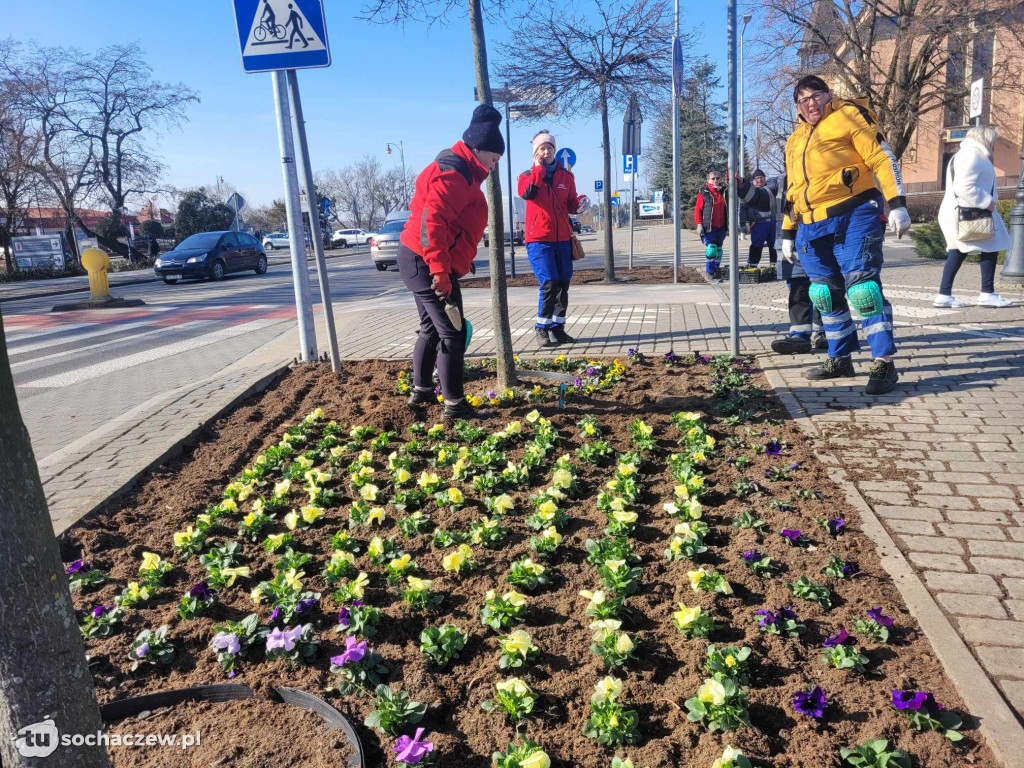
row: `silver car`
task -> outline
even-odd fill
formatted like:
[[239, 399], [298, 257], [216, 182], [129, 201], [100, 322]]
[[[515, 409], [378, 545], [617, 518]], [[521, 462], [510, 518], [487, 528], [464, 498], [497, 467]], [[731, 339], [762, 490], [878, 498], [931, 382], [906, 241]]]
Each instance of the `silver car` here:
[[386, 271], [389, 267], [397, 264], [397, 254], [400, 242], [400, 237], [408, 218], [392, 219], [386, 222], [379, 231], [372, 236], [369, 241], [372, 261], [378, 271]]
[[274, 232], [264, 235], [262, 242], [264, 249], [269, 250], [273, 250], [277, 248], [282, 248], [287, 249], [291, 246], [288, 232]]

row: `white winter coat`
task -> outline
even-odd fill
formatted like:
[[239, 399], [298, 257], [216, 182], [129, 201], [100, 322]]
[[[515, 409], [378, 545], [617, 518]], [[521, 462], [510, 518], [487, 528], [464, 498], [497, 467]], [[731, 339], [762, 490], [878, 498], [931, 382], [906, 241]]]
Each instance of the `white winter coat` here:
[[958, 250], [964, 253], [985, 253], [1002, 251], [1011, 248], [1011, 239], [1001, 216], [993, 211], [994, 234], [991, 238], [964, 243], [958, 240], [958, 215], [957, 206], [987, 209], [997, 198], [995, 170], [988, 151], [980, 142], [967, 138], [962, 141], [959, 151], [954, 155], [947, 169], [945, 191], [938, 214], [938, 221], [949, 250]]

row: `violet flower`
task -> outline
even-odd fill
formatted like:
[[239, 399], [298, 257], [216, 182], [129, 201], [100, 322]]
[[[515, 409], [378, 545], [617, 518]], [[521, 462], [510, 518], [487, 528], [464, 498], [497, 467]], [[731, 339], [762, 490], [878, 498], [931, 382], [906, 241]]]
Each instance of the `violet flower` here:
[[866, 612], [871, 619], [881, 626], [890, 627], [894, 624], [894, 619], [883, 614], [881, 606], [878, 608], [868, 609]]
[[490, 399], [494, 399], [497, 397], [497, 393], [493, 390], [489, 390], [487, 394], [487, 398]]
[[392, 751], [396, 753], [396, 761], [411, 764], [419, 763], [426, 755], [434, 750], [434, 746], [431, 741], [421, 740], [425, 728], [417, 728], [414, 736], [402, 735], [397, 739], [396, 744]]
[[827, 638], [822, 642], [822, 646], [826, 648], [832, 648], [844, 644], [849, 637], [848, 631], [842, 626], [839, 631], [834, 635]]
[[312, 609], [317, 604], [317, 600], [313, 598], [301, 600], [297, 603], [295, 610], [295, 614], [302, 614]]
[[764, 445], [765, 454], [769, 456], [776, 456], [780, 455], [782, 449], [780, 441], [770, 440]]
[[826, 526], [829, 532], [834, 536], [839, 535], [847, 525], [845, 519], [839, 518], [835, 519], [827, 520]]
[[92, 613], [93, 618], [100, 618], [106, 613], [113, 609], [116, 606], [110, 605], [98, 605], [93, 608]]
[[574, 381], [574, 385], [578, 388], [583, 386], [583, 382], [581, 378], [577, 377], [575, 377], [573, 381]]
[[435, 389], [434, 391], [435, 395], [441, 395], [442, 393], [442, 389], [440, 385], [438, 385]]
[[790, 545], [797, 546], [800, 544], [800, 540], [802, 536], [802, 532], [798, 529], [783, 529], [779, 535], [787, 540]]
[[788, 607], [780, 608], [778, 612], [778, 618], [781, 620], [791, 620], [797, 623], [798, 619], [797, 615], [793, 609], [793, 605]]
[[822, 717], [825, 709], [829, 706], [823, 691], [820, 687], [816, 686], [809, 691], [805, 692], [795, 692], [792, 697], [794, 710], [799, 714], [807, 715], [817, 719]]
[[586, 375], [589, 376], [595, 376], [596, 372], [594, 368], [592, 367], [588, 367], [586, 371]]
[[271, 614], [268, 623], [272, 624], [277, 620], [280, 614], [280, 607], [274, 607]]
[[367, 650], [367, 645], [366, 641], [358, 641], [352, 637], [345, 637], [346, 650], [342, 653], [329, 659], [333, 665], [340, 667], [350, 663], [358, 662], [364, 658]]
[[893, 706], [898, 710], [919, 710], [931, 695], [923, 691], [905, 690], [901, 690], [893, 689], [891, 693]]
[[276, 627], [267, 638], [266, 645], [267, 651], [282, 649], [286, 651], [290, 651], [294, 650], [297, 640], [301, 637], [303, 630], [303, 626], [297, 626], [289, 630], [283, 631]]
[[779, 620], [779, 618], [773, 611], [765, 609], [755, 611], [755, 614], [761, 617], [759, 620], [759, 627], [773, 626], [777, 624]]
[[351, 616], [350, 612], [347, 607], [342, 607], [338, 614], [338, 621], [342, 626], [347, 627], [349, 626], [349, 620]]
[[66, 567], [66, 575], [70, 575], [84, 571], [88, 571], [91, 570], [91, 564], [81, 559], [78, 559]]
[[799, 463], [795, 462], [790, 464], [789, 469], [791, 470], [795, 470], [799, 467]]
[[742, 554], [742, 558], [745, 562], [749, 563], [758, 561], [762, 558], [762, 554], [754, 550], [748, 550]]
[[676, 362], [679, 358], [671, 349], [664, 357], [667, 362]]
[[239, 653], [240, 649], [240, 642], [238, 637], [231, 633], [223, 632], [219, 632], [214, 638], [211, 645], [216, 649], [225, 651], [231, 655], [235, 655]]
[[631, 357], [635, 355], [637, 351], [636, 349], [631, 348], [627, 350], [627, 354], [630, 358]]
[[214, 595], [206, 581], [200, 581], [191, 588], [189, 592], [189, 597], [201, 600], [205, 602], [213, 599]]
[[843, 576], [847, 578], [853, 575], [858, 569], [858, 565], [854, 562], [850, 561], [845, 563], [842, 569]]
[[148, 653], [150, 649], [150, 643], [144, 643], [137, 647], [135, 651], [136, 657], [140, 659], [144, 658]]

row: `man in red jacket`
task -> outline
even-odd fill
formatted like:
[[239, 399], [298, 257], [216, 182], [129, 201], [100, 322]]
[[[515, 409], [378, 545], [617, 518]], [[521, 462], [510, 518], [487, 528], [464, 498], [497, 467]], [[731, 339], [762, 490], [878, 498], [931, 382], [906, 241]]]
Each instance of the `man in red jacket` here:
[[435, 402], [432, 380], [435, 363], [440, 378], [446, 420], [474, 418], [477, 414], [464, 397], [464, 355], [466, 339], [465, 322], [457, 328], [445, 310], [448, 305], [455, 305], [462, 317], [463, 305], [458, 279], [469, 272], [487, 222], [487, 203], [480, 184], [496, 166], [506, 148], [500, 129], [501, 114], [490, 105], [480, 105], [474, 111], [472, 121], [461, 141], [444, 151], [418, 175], [410, 208], [410, 216], [401, 235], [397, 261], [403, 281], [414, 297], [420, 318], [420, 326], [413, 356], [414, 388], [409, 400], [411, 406], [422, 406]]
[[708, 172], [706, 185], [699, 190], [695, 200], [694, 216], [697, 232], [706, 248], [706, 272], [713, 275], [722, 257], [722, 247], [727, 231], [727, 201], [724, 191], [724, 178], [719, 171]]
[[575, 214], [587, 197], [577, 195], [573, 174], [555, 160], [555, 139], [548, 131], [542, 130], [533, 139], [534, 163], [531, 169], [520, 174], [518, 181], [518, 193], [526, 202], [526, 226], [525, 239], [530, 265], [540, 285], [535, 334], [539, 346], [546, 347], [575, 341], [565, 330], [569, 286], [573, 272], [571, 239], [573, 231], [569, 214]]

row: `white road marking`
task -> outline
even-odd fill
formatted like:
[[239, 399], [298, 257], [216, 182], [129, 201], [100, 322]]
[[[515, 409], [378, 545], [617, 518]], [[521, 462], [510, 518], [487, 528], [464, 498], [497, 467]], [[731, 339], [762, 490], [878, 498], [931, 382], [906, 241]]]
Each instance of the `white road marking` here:
[[22, 387], [35, 388], [52, 388], [69, 386], [157, 360], [176, 355], [259, 330], [266, 327], [286, 321], [278, 319], [262, 319], [232, 327], [165, 346], [158, 347], [118, 358], [107, 360], [72, 371], [21, 384]]
[[[111, 334], [140, 327], [151, 325], [151, 319], [122, 325], [104, 325], [85, 333], [71, 334], [62, 335], [46, 341], [18, 347], [9, 347], [8, 352], [12, 355], [30, 352], [58, 345], [85, 340], [99, 336]], [[52, 331], [57, 334], [63, 329]]]

